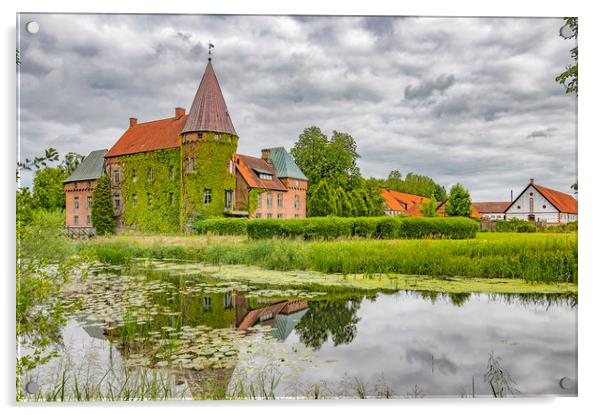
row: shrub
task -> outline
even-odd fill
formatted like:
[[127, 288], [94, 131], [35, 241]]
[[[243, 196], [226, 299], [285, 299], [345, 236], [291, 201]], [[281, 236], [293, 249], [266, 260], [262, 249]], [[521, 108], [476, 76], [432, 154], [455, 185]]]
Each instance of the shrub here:
[[283, 238], [302, 238], [306, 240], [320, 239], [325, 240], [346, 237], [356, 237], [380, 239], [413, 238], [411, 239], [436, 238], [463, 239], [475, 237], [479, 225], [473, 220], [465, 218], [432, 218], [410, 217], [364, 217], [356, 218], [321, 217], [317, 218], [295, 219], [260, 219], [247, 221], [247, 233], [250, 239]]
[[227, 219], [202, 219], [197, 221], [196, 226], [196, 231], [201, 234], [207, 234], [209, 233], [219, 235], [247, 235], [247, 226], [248, 220], [240, 218], [229, 218]]

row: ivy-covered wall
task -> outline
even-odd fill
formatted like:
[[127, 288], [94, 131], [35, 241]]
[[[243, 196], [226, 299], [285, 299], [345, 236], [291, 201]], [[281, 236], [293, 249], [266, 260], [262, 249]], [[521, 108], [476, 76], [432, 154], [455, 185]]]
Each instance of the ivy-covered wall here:
[[[118, 157], [122, 170], [122, 177], [120, 185], [123, 208], [123, 217], [124, 225], [146, 231], [163, 232], [179, 231], [180, 219], [179, 215], [181, 191], [180, 187], [180, 148], [174, 148]], [[149, 169], [152, 169], [152, 179], [149, 179]], [[152, 203], [148, 200], [151, 194]]]
[[[234, 192], [236, 185], [235, 175], [230, 172], [230, 162], [237, 148], [238, 137], [223, 133], [219, 134], [219, 139], [214, 132], [203, 132], [201, 138], [195, 133], [187, 134], [181, 137], [182, 142], [180, 154], [180, 161], [182, 180], [182, 193], [181, 197], [182, 203], [180, 222], [182, 229], [198, 215], [205, 217], [214, 217], [223, 216], [225, 207], [225, 189]], [[211, 203], [204, 204], [204, 195], [205, 189], [211, 189]], [[188, 164], [193, 157], [194, 161], [194, 170], [189, 171]]]

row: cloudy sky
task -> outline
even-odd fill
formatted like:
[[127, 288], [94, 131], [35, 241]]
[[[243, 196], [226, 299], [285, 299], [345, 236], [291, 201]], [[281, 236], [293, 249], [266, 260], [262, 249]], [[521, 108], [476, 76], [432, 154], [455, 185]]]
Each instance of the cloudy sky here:
[[[531, 177], [542, 184], [568, 193], [576, 177], [576, 100], [553, 80], [570, 62], [569, 50], [575, 43], [557, 36], [563, 19], [231, 16], [99, 15], [20, 15], [20, 157], [36, 156], [48, 147], [85, 154], [94, 149], [111, 147], [129, 125], [128, 117], [137, 117], [140, 122], [172, 116], [177, 105], [189, 109], [207, 61], [207, 41], [215, 44], [213, 63], [239, 138], [239, 153], [259, 155], [262, 147], [283, 146], [290, 150], [303, 128], [316, 124], [329, 136], [333, 130], [347, 132], [356, 139], [362, 159], [358, 162], [364, 176], [386, 177], [392, 169], [428, 175], [448, 188], [456, 181], [466, 185], [476, 201], [509, 199], [510, 189], [521, 191]], [[25, 32], [25, 24], [35, 19], [41, 27], [37, 35]], [[31, 183], [31, 176], [25, 175], [22, 185]]]

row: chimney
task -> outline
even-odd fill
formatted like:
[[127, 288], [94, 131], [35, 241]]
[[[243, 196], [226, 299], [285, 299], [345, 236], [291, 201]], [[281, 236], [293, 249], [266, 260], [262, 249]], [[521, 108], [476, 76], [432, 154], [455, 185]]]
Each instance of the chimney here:
[[271, 157], [271, 153], [269, 149], [262, 149], [262, 159], [268, 163], [271, 164], [272, 162]]
[[180, 119], [181, 117], [185, 115], [185, 109], [180, 107], [176, 107], [175, 110], [175, 117], [176, 119]]
[[513, 195], [513, 191], [512, 188], [510, 194], [511, 198], [510, 196], [510, 201], [513, 202], [514, 200]]
[[130, 127], [136, 126], [134, 125], [137, 125], [137, 118], [135, 118], [131, 117], [130, 119], [129, 117]]
[[532, 177], [530, 180], [530, 184], [534, 184], [534, 180]]

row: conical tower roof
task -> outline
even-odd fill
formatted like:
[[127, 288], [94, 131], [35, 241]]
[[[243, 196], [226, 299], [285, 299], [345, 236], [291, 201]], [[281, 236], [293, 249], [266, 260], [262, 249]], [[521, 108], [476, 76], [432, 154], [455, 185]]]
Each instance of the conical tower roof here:
[[232, 122], [215, 73], [212, 66], [211, 59], [209, 59], [206, 69], [190, 109], [189, 117], [181, 133], [208, 131], [237, 135]]

